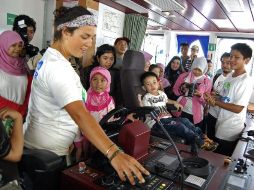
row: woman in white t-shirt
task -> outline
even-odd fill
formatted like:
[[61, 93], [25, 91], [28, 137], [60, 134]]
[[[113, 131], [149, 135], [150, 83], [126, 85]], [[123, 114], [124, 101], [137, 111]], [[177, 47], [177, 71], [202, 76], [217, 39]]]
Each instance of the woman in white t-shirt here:
[[145, 182], [141, 173], [150, 174], [135, 159], [129, 156], [122, 151], [109, 139], [96, 121], [87, 110], [82, 103], [86, 100], [86, 92], [82, 86], [79, 77], [71, 66], [71, 63], [68, 61], [71, 56], [78, 57], [82, 57], [83, 55], [92, 44], [96, 29], [96, 23], [93, 15], [83, 7], [78, 6], [68, 9], [63, 7], [56, 11], [54, 42], [47, 50], [38, 64], [34, 75], [30, 98], [28, 115], [26, 120], [27, 130], [25, 134], [25, 146], [29, 148], [42, 148], [52, 151], [61, 156], [68, 154], [68, 150], [78, 132], [78, 127], [92, 144], [105, 155], [116, 170], [119, 176], [122, 180], [126, 180], [126, 176], [134, 185], [134, 179], [133, 174], [136, 175], [140, 182]]

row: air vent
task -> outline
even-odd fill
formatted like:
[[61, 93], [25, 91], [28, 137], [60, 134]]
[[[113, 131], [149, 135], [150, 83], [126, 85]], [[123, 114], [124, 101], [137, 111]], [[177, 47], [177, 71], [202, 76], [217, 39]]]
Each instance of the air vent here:
[[244, 5], [242, 0], [220, 0], [223, 5], [228, 12], [244, 12]]
[[144, 0], [147, 2], [154, 5], [160, 9], [162, 11], [181, 11], [185, 9], [183, 6], [174, 0]]

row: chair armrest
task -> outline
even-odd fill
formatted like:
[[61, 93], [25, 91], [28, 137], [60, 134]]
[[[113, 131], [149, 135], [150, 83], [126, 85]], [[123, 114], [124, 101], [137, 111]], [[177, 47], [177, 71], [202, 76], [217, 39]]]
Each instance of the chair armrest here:
[[53, 152], [47, 150], [41, 149], [24, 149], [24, 150], [21, 161], [19, 164], [21, 168], [21, 169], [33, 171], [37, 170], [44, 171], [53, 171], [57, 169], [59, 169], [63, 162], [63, 158], [59, 156]]

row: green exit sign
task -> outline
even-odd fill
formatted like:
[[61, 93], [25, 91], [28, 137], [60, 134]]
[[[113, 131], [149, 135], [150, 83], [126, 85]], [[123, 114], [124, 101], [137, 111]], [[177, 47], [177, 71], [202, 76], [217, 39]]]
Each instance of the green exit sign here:
[[13, 25], [14, 20], [17, 15], [9, 13], [7, 13], [7, 25]]
[[209, 51], [215, 51], [216, 49], [216, 44], [209, 43], [208, 48]]

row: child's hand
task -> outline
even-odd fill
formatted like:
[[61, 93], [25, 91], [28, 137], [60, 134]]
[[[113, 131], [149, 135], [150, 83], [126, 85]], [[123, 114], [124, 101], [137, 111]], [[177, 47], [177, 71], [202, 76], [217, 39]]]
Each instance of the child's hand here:
[[142, 108], [143, 106], [142, 99], [142, 95], [140, 94], [138, 94], [138, 98], [139, 104]]
[[132, 114], [127, 115], [127, 119], [133, 122], [138, 120], [139, 119], [135, 119], [134, 114], [135, 113], [130, 113]]
[[194, 95], [200, 97], [202, 96], [201, 92], [197, 90], [195, 90]]
[[204, 98], [208, 104], [208, 105], [215, 106], [215, 102], [216, 100], [214, 99], [216, 98], [207, 93], [204, 93]]
[[179, 111], [181, 111], [183, 108], [183, 106], [176, 101], [175, 100], [174, 105], [177, 109]]
[[0, 110], [0, 117], [3, 121], [4, 120], [8, 118], [10, 118], [15, 121], [18, 120], [22, 120], [22, 117], [20, 113], [14, 110], [7, 107], [4, 108]]

